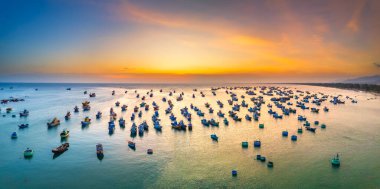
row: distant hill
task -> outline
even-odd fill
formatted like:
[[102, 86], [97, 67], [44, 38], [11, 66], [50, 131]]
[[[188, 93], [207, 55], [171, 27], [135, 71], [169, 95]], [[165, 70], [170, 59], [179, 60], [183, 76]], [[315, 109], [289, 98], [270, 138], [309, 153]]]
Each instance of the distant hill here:
[[362, 84], [373, 84], [380, 85], [380, 75], [376, 75], [372, 76], [368, 76], [356, 78], [342, 81], [343, 83], [347, 83]]

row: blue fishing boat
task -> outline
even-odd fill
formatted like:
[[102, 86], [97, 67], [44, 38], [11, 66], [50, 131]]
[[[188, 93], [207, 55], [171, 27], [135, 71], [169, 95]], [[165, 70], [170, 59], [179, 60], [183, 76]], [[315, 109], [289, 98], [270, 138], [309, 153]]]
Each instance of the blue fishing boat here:
[[135, 123], [133, 123], [130, 131], [132, 136], [133, 136], [137, 134], [137, 127]]
[[306, 128], [306, 130], [313, 132], [317, 131], [316, 130], [316, 128], [313, 128], [308, 126], [304, 128]]
[[296, 135], [292, 135], [291, 138], [292, 141], [297, 141], [297, 136]]
[[192, 125], [191, 121], [188, 125], [188, 130], [191, 131], [193, 126]]
[[11, 137], [12, 139], [16, 139], [18, 137], [16, 132], [13, 132], [11, 135]]
[[128, 106], [124, 105], [121, 107], [121, 111], [125, 112], [126, 111]]
[[261, 147], [261, 141], [260, 140], [256, 140], [255, 142], [254, 140], [254, 147]]
[[154, 122], [154, 127], [157, 131], [161, 131], [162, 129], [162, 127], [158, 121]]
[[115, 128], [115, 124], [114, 121], [110, 121], [108, 124], [108, 128], [110, 134], [111, 133], [113, 132]]
[[144, 126], [143, 125], [139, 125], [138, 130], [140, 136], [143, 136], [144, 134]]
[[232, 176], [235, 176], [233, 177], [237, 176], [238, 173], [237, 170], [232, 170]]
[[212, 118], [209, 122], [211, 126], [219, 126], [219, 122], [217, 122], [213, 119]]
[[120, 127], [125, 127], [125, 121], [122, 117], [121, 119], [120, 117], [119, 122]]
[[77, 113], [79, 112], [79, 109], [76, 105], [74, 108], [74, 112]]
[[207, 126], [211, 125], [208, 123], [210, 122], [205, 119], [202, 119], [201, 121], [202, 125]]
[[215, 134], [211, 134], [211, 139], [212, 139], [216, 141], [218, 141], [218, 136]]
[[21, 129], [27, 128], [29, 125], [30, 124], [20, 124], [19, 127]]
[[98, 111], [96, 115], [96, 119], [100, 119], [102, 116], [102, 112]]
[[223, 121], [226, 126], [230, 125], [229, 124], [229, 120], [228, 122], [227, 118], [223, 118], [225, 119]]
[[287, 137], [288, 135], [288, 131], [282, 131], [282, 135], [283, 137]]
[[251, 121], [252, 120], [252, 116], [251, 118], [247, 113], [245, 116], [245, 118], [247, 121]]
[[20, 117], [28, 117], [29, 115], [29, 111], [25, 109], [23, 110], [25, 111], [20, 112]]
[[128, 145], [131, 149], [135, 150], [136, 146], [136, 144], [134, 142], [130, 141], [128, 141]]

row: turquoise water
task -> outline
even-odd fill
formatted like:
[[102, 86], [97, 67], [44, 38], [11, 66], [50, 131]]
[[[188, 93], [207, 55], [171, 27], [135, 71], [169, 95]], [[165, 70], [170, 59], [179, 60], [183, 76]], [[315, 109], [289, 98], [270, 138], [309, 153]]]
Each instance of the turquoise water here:
[[[1, 106], [1, 111], [0, 124], [0, 143], [1, 147], [0, 166], [0, 188], [228, 188], [380, 188], [380, 100], [373, 94], [331, 88], [304, 86], [279, 86], [316, 93], [321, 92], [331, 95], [347, 95], [358, 100], [356, 105], [348, 101], [343, 105], [334, 105], [325, 101], [320, 108], [326, 105], [331, 109], [328, 113], [311, 114], [308, 110], [303, 111], [297, 108], [297, 113], [286, 116], [281, 120], [276, 120], [269, 115], [266, 104], [262, 106], [260, 121], [249, 122], [244, 119], [247, 109], [242, 107], [238, 116], [243, 118], [242, 122], [235, 122], [226, 115], [231, 108], [226, 101], [231, 98], [222, 90], [217, 91], [217, 96], [212, 96], [209, 86], [175, 85], [135, 85], [111, 84], [107, 85], [65, 84], [0, 84], [0, 99], [12, 97], [25, 98], [25, 102], [10, 103]], [[153, 88], [155, 97], [144, 100], [150, 105], [154, 100], [160, 107], [159, 112], [163, 128], [161, 132], [155, 132], [151, 119], [153, 112], [152, 105], [148, 112], [143, 111], [143, 117], [135, 120], [137, 124], [146, 119], [151, 129], [142, 137], [130, 138], [131, 116], [134, 107], [142, 101], [136, 98], [135, 88], [141, 96]], [[205, 127], [201, 125], [200, 119], [193, 110], [189, 109], [193, 118], [193, 130], [184, 132], [171, 129], [169, 117], [163, 111], [169, 106], [162, 101], [162, 96], [173, 100], [174, 106], [173, 112], [179, 120], [183, 119], [180, 109], [192, 103], [203, 110], [207, 119], [214, 118], [221, 123], [219, 127]], [[297, 128], [303, 124], [297, 121], [297, 114], [305, 115], [312, 123], [317, 120], [328, 125], [326, 129], [317, 128], [317, 133], [306, 132], [297, 134]], [[120, 128], [117, 122], [114, 134], [108, 135], [108, 116], [110, 107], [114, 107], [116, 113], [126, 119], [126, 129]], [[71, 131], [67, 140], [70, 144], [69, 150], [53, 160], [51, 149], [61, 145], [60, 133], [65, 127]], [[91, 100], [91, 112], [72, 113], [72, 120], [64, 121], [64, 115], [85, 100]], [[4, 112], [6, 107], [12, 107], [14, 115], [26, 108], [31, 112], [28, 118], [13, 118]], [[230, 126], [224, 126], [222, 120], [217, 117], [217, 99], [224, 103], [222, 110], [230, 121]], [[342, 164], [340, 168], [331, 168], [330, 158], [338, 151], [341, 155]], [[262, 154], [275, 163], [271, 170], [265, 164], [254, 160], [256, 154]], [[103, 144], [105, 156], [102, 161], [97, 159], [95, 146], [98, 142]], [[56, 128], [48, 129], [45, 123], [54, 117], [61, 119], [61, 125]], [[24, 160], [23, 153], [27, 146], [35, 150], [33, 158]], [[82, 128], [80, 123], [87, 115], [94, 121], [88, 128]], [[129, 107], [125, 113], [114, 105], [117, 100]], [[210, 115], [204, 105], [207, 101], [216, 111]], [[82, 93], [85, 90], [96, 93], [97, 98], [90, 98]], [[261, 148], [253, 148], [252, 142], [259, 138], [262, 143]], [[127, 144], [128, 139], [136, 142], [136, 150], [131, 150]], [[181, 91], [185, 93], [184, 100], [177, 103], [175, 99]], [[17, 126], [22, 123], [29, 123], [29, 128], [20, 131]], [[103, 111], [103, 118], [96, 121], [95, 116], [97, 111]], [[214, 132], [220, 137], [218, 142], [212, 141], [210, 137]], [[245, 149], [241, 147], [241, 141], [249, 141], [249, 148]], [[281, 137], [282, 130], [289, 130], [289, 138]], [[298, 135], [298, 141], [293, 142], [289, 139], [292, 134]], [[235, 92], [241, 101], [240, 95], [246, 92], [238, 88]], [[13, 141], [10, 136], [15, 130], [19, 137]], [[147, 148], [154, 149], [154, 155], [146, 155]], [[193, 88], [198, 88], [195, 99], [191, 98]], [[235, 168], [238, 172], [238, 177], [232, 177], [231, 172]], [[178, 92], [171, 97], [168, 96], [168, 92], [174, 89]], [[206, 97], [201, 99], [198, 91], [204, 91]], [[265, 123], [265, 129], [258, 129], [259, 123]], [[266, 103], [272, 103], [269, 96], [264, 96]], [[251, 108], [252, 103], [246, 94], [246, 101]], [[116, 96], [111, 95], [112, 90], [116, 90]], [[64, 90], [68, 87], [72, 87], [71, 91]], [[161, 87], [163, 92], [158, 92]]]

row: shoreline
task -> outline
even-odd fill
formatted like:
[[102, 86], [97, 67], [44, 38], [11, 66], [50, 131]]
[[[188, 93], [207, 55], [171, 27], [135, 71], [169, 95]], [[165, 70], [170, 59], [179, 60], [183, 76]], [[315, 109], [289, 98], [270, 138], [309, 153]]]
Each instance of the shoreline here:
[[376, 95], [380, 95], [380, 85], [372, 84], [366, 84], [348, 83], [294, 83], [292, 84], [303, 85], [318, 86], [325, 87], [329, 87], [334, 88], [351, 90], [356, 91], [361, 91], [366, 92], [373, 93]]

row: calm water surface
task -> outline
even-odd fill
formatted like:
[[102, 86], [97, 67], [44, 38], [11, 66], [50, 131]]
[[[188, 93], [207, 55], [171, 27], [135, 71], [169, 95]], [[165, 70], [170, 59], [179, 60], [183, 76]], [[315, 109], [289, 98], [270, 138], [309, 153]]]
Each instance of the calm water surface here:
[[[331, 95], [347, 95], [358, 100], [356, 105], [348, 101], [343, 105], [334, 105], [325, 101], [320, 108], [326, 105], [331, 109], [326, 113], [321, 110], [319, 114], [313, 114], [307, 110], [303, 111], [297, 108], [297, 113], [286, 116], [281, 120], [276, 120], [269, 115], [266, 104], [262, 106], [260, 121], [249, 122], [244, 119], [247, 109], [242, 107], [238, 116], [243, 118], [242, 122], [235, 122], [228, 117], [230, 125], [226, 127], [216, 113], [219, 109], [215, 101], [220, 100], [225, 104], [222, 110], [226, 114], [231, 108], [226, 101], [231, 98], [222, 90], [217, 91], [217, 96], [212, 96], [209, 86], [190, 86], [128, 85], [20, 84], [0, 84], [0, 99], [11, 97], [25, 98], [25, 102], [11, 103], [0, 106], [1, 110], [0, 125], [0, 188], [162, 188], [380, 188], [380, 100], [373, 94], [329, 88], [305, 86], [286, 86], [293, 90], [297, 89], [314, 93], [321, 92]], [[201, 125], [199, 116], [191, 109], [193, 120], [193, 132], [171, 130], [170, 121], [164, 110], [169, 106], [161, 101], [162, 97], [168, 97], [168, 92], [175, 88], [177, 92], [171, 98], [174, 104], [173, 112], [179, 120], [184, 119], [179, 110], [192, 103], [202, 109], [207, 119], [213, 118], [221, 122], [220, 127], [205, 127]], [[160, 107], [159, 112], [163, 128], [161, 133], [155, 131], [150, 117], [154, 114], [152, 106], [148, 112], [143, 111], [143, 117], [134, 121], [138, 124], [146, 119], [151, 129], [142, 137], [130, 138], [131, 116], [134, 107], [142, 101], [136, 98], [135, 88], [141, 96], [153, 88], [155, 97], [144, 100], [151, 105], [154, 100]], [[318, 120], [328, 126], [325, 130], [318, 128], [316, 133], [305, 132], [297, 134], [297, 128], [303, 124], [297, 121], [297, 114], [306, 115], [310, 121]], [[120, 128], [117, 122], [113, 136], [108, 134], [108, 116], [110, 107], [114, 107], [116, 113], [127, 120], [125, 129]], [[65, 127], [71, 131], [67, 140], [70, 144], [70, 149], [54, 160], [51, 150], [61, 144], [60, 133]], [[85, 100], [91, 100], [91, 112], [72, 113], [72, 120], [64, 121], [64, 115]], [[4, 112], [6, 107], [12, 107], [14, 115], [26, 108], [31, 112], [28, 118], [13, 118]], [[274, 169], [268, 169], [265, 163], [254, 160], [256, 154], [264, 155], [275, 164]], [[337, 169], [331, 167], [330, 159], [337, 152], [341, 154], [342, 166]], [[105, 156], [102, 161], [97, 160], [95, 146], [98, 142], [103, 144]], [[61, 119], [61, 125], [53, 129], [47, 129], [46, 122], [54, 117]], [[33, 158], [24, 160], [23, 153], [27, 146], [35, 150]], [[289, 137], [285, 139], [280, 133], [288, 129], [290, 137], [294, 133], [298, 135], [298, 142], [292, 142]], [[86, 115], [94, 120], [88, 128], [82, 128], [80, 123]], [[206, 98], [201, 98], [198, 90], [196, 99], [191, 98], [193, 88], [197, 88], [206, 94]], [[125, 113], [113, 104], [118, 101], [129, 106]], [[259, 138], [262, 143], [262, 148], [253, 148], [252, 142]], [[136, 142], [136, 151], [131, 150], [127, 144], [128, 139]], [[207, 101], [215, 110], [214, 114], [210, 114], [204, 105]], [[174, 99], [181, 92], [185, 92], [184, 101], [178, 102]], [[97, 93], [96, 99], [83, 94], [84, 90]], [[17, 126], [22, 123], [29, 123], [29, 128], [20, 131]], [[212, 141], [209, 136], [215, 132], [219, 137], [219, 142]], [[97, 111], [103, 111], [103, 118], [96, 121], [95, 116]], [[241, 147], [241, 141], [249, 141], [249, 148], [245, 149]], [[230, 172], [234, 169], [238, 170], [238, 177], [232, 177]], [[240, 95], [245, 94], [244, 90], [235, 90], [241, 103]], [[15, 130], [19, 137], [13, 141], [10, 136]], [[147, 148], [155, 150], [153, 155], [146, 155]], [[246, 94], [246, 101], [250, 107], [254, 105]], [[265, 129], [258, 129], [258, 123], [265, 123]], [[265, 102], [270, 103], [270, 97], [264, 96]], [[116, 90], [116, 96], [111, 95], [112, 90]], [[72, 87], [71, 91], [64, 90], [68, 87]], [[164, 91], [159, 93], [161, 87]]]

